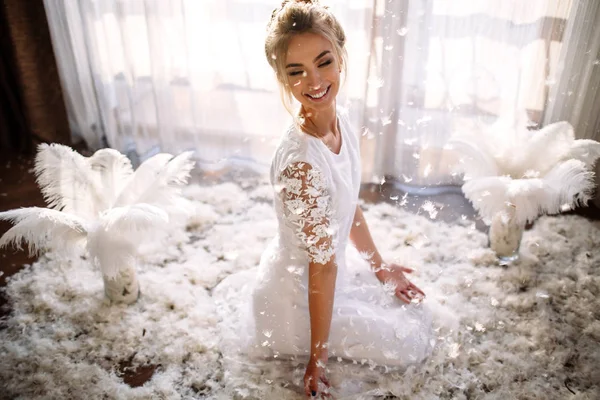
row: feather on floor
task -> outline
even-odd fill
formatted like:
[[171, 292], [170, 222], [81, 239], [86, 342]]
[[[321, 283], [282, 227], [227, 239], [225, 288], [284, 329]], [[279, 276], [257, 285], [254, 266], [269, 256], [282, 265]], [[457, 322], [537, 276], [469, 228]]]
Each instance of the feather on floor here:
[[[145, 242], [139, 276], [143, 296], [131, 306], [109, 305], [103, 296], [101, 275], [86, 258], [58, 259], [52, 252], [10, 279], [6, 288], [13, 310], [0, 329], [0, 377], [4, 396], [30, 398], [121, 398], [302, 399], [303, 364], [299, 361], [276, 360], [253, 362], [233, 352], [229, 342], [246, 333], [234, 329], [245, 290], [233, 290], [250, 282], [263, 249], [277, 228], [268, 183], [243, 189], [232, 182], [209, 187], [191, 186], [184, 191], [196, 211], [187, 226], [173, 224], [162, 243]], [[452, 226], [384, 204], [363, 206], [372, 234], [384, 257], [417, 269], [415, 283], [428, 294], [427, 301], [434, 311], [437, 339], [432, 357], [423, 366], [405, 371], [388, 371], [365, 364], [330, 361], [330, 375], [338, 399], [372, 399], [388, 396], [416, 399], [598, 398], [600, 377], [600, 252], [600, 224], [575, 216], [542, 217], [523, 238], [522, 258], [509, 268], [498, 267], [494, 253], [487, 248], [487, 237], [466, 220]], [[151, 380], [135, 389], [124, 383], [117, 366], [129, 359], [133, 367], [150, 364], [158, 366]]]

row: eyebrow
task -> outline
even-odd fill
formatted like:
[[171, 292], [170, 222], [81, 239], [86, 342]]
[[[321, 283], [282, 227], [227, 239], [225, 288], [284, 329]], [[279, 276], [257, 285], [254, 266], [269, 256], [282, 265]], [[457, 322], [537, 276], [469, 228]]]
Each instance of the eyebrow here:
[[[313, 62], [315, 62], [330, 52], [329, 50], [325, 50], [316, 57]], [[296, 63], [292, 63], [285, 66], [287, 67], [284, 68], [297, 67], [301, 67], [304, 65]]]

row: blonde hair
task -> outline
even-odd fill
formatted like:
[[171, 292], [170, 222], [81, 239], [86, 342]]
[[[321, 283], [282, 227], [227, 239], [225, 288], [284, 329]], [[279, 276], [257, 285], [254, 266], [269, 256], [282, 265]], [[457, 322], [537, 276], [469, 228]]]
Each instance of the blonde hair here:
[[267, 36], [265, 42], [265, 53], [269, 64], [273, 69], [279, 84], [282, 101], [289, 113], [294, 116], [292, 108], [292, 94], [289, 86], [288, 77], [285, 71], [285, 58], [290, 40], [296, 35], [304, 33], [313, 33], [322, 36], [332, 44], [334, 55], [346, 75], [346, 63], [347, 55], [345, 47], [346, 36], [343, 29], [335, 17], [326, 6], [322, 5], [316, 0], [284, 0], [279, 8], [274, 9], [267, 27]]

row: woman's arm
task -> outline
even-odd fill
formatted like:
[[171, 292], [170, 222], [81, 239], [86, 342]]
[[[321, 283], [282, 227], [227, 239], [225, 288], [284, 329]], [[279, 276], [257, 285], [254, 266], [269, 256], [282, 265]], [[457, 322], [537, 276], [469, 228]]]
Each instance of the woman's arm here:
[[377, 275], [384, 265], [383, 260], [375, 245], [371, 235], [365, 218], [364, 217], [362, 210], [359, 205], [357, 205], [349, 237], [356, 249], [364, 255], [368, 255], [368, 261], [370, 262], [371, 268]]
[[363, 254], [368, 254], [367, 259], [370, 263], [371, 268], [381, 283], [392, 283], [395, 287], [395, 294], [398, 298], [407, 303], [414, 301], [419, 301], [425, 296], [424, 292], [406, 278], [404, 273], [412, 273], [414, 270], [395, 264], [386, 264], [379, 253], [373, 241], [361, 208], [357, 206], [350, 234], [350, 238], [357, 250]]
[[332, 214], [330, 198], [327, 189], [326, 180], [322, 173], [307, 163], [297, 162], [287, 167], [281, 175], [282, 191], [285, 217], [288, 224], [294, 227], [299, 244], [306, 252], [308, 260], [308, 295], [311, 340], [310, 347], [310, 358], [304, 378], [306, 393], [315, 395], [319, 391], [318, 384], [322, 382], [329, 387], [324, 368], [328, 358], [327, 344], [331, 325], [337, 269], [330, 219]]
[[326, 343], [329, 337], [334, 299], [335, 285], [337, 270], [337, 266], [334, 255], [330, 261], [324, 264], [313, 262], [309, 262], [309, 282], [308, 293], [311, 333], [311, 344], [310, 357], [312, 362], [327, 362], [328, 354]]

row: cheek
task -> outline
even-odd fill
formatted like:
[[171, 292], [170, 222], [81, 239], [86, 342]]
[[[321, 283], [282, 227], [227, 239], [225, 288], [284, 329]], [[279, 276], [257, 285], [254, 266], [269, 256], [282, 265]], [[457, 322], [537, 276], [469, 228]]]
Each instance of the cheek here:
[[292, 93], [295, 96], [302, 93], [302, 91], [303, 83], [301, 78], [293, 78], [289, 80], [289, 86]]
[[326, 76], [327, 80], [332, 83], [339, 83], [341, 74], [338, 71], [337, 67], [333, 67], [327, 72]]

